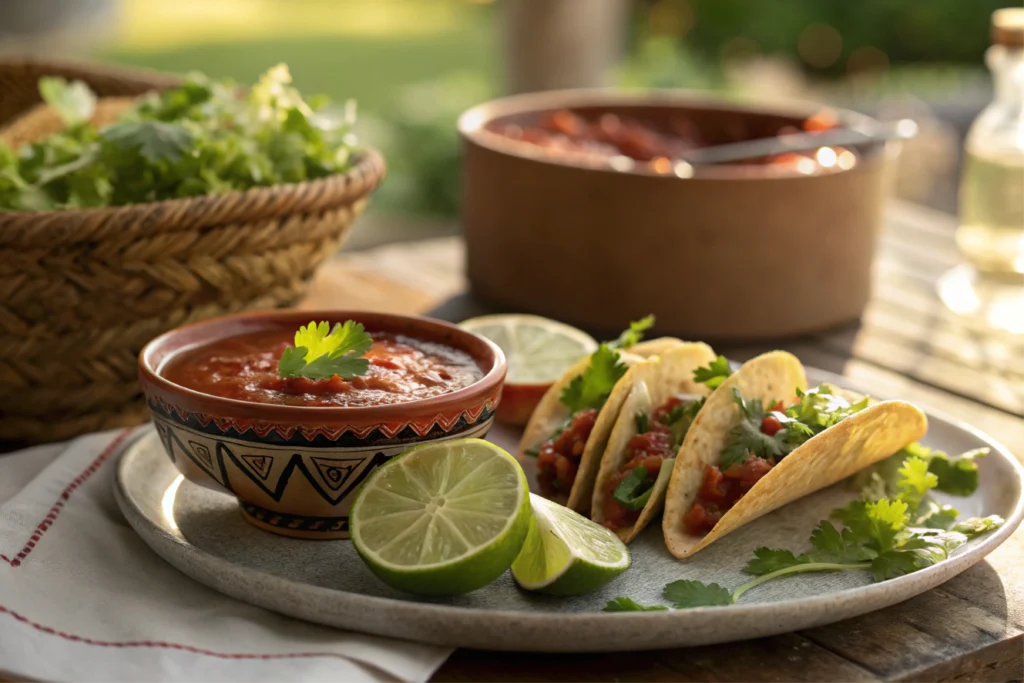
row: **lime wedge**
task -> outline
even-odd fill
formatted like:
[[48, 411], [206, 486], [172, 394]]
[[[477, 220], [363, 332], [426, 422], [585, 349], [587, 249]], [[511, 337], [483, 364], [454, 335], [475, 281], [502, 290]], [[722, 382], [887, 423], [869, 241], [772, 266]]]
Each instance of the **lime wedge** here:
[[456, 439], [415, 446], [376, 470], [362, 487], [350, 513], [351, 535], [357, 552], [375, 575], [395, 588], [421, 595], [455, 595], [472, 591], [493, 581], [509, 567], [521, 548], [529, 528], [530, 510], [526, 477], [515, 459], [503, 450], [481, 439]]
[[631, 557], [625, 544], [611, 531], [562, 506], [535, 495], [531, 495], [533, 518], [528, 536], [521, 552], [511, 566], [513, 578], [523, 589], [555, 595], [577, 595], [597, 589], [628, 569], [631, 564]]

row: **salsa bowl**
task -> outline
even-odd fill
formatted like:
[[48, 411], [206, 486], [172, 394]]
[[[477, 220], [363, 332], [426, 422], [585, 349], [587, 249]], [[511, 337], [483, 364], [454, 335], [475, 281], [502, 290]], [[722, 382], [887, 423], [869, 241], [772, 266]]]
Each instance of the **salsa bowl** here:
[[[494, 343], [450, 324], [424, 318], [365, 312], [313, 311], [253, 312], [200, 322], [172, 330], [150, 342], [139, 355], [139, 380], [164, 451], [184, 477], [197, 484], [236, 496], [246, 521], [280, 535], [316, 539], [348, 538], [348, 511], [357, 488], [375, 468], [415, 444], [459, 437], [483, 437], [491, 426], [506, 372], [505, 356]], [[333, 324], [351, 320], [361, 323], [374, 339], [366, 381], [316, 380], [333, 384], [313, 386], [276, 378], [276, 359], [299, 327], [313, 320]]]
[[[881, 219], [889, 150], [881, 143], [818, 150], [819, 156], [780, 155], [762, 162], [688, 168], [676, 162], [690, 149], [834, 126], [869, 126], [876, 122], [864, 115], [807, 104], [742, 104], [680, 91], [637, 93], [600, 90], [535, 92], [486, 102], [463, 113], [458, 124], [464, 151], [462, 221], [467, 247], [467, 274], [475, 295], [496, 308], [549, 316], [595, 333], [612, 332], [620, 322], [654, 312], [660, 331], [691, 339], [722, 340], [766, 339], [812, 332], [858, 318], [869, 299], [872, 263]], [[646, 127], [615, 150], [611, 135], [630, 126]], [[647, 145], [647, 138], [662, 139], [664, 146]], [[565, 133], [546, 134], [552, 123]]]

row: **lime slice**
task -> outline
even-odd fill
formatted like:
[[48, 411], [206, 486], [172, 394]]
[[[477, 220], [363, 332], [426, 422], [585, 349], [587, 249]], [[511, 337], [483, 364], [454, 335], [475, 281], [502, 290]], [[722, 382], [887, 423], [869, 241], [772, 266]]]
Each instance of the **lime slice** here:
[[415, 446], [376, 470], [363, 485], [350, 513], [351, 534], [356, 550], [374, 574], [395, 588], [422, 595], [455, 595], [472, 591], [493, 581], [509, 567], [521, 548], [529, 528], [530, 510], [526, 477], [515, 459], [503, 450], [481, 439], [456, 439]]
[[592, 337], [577, 328], [539, 316], [515, 314], [482, 316], [464, 321], [459, 325], [465, 329], [490, 339], [503, 350], [507, 363], [507, 384], [542, 384], [554, 382], [579, 360], [596, 350], [598, 344]]
[[556, 595], [577, 595], [597, 589], [628, 569], [631, 564], [631, 557], [625, 544], [611, 531], [562, 506], [535, 495], [531, 495], [533, 518], [528, 536], [521, 552], [511, 566], [513, 578], [523, 589]]

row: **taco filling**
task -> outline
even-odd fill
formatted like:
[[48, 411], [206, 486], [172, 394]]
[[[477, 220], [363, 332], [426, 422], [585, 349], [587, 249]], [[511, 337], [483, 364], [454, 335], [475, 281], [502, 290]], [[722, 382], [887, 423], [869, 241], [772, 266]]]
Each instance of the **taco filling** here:
[[634, 322], [613, 342], [601, 344], [589, 358], [585, 369], [560, 390], [559, 402], [570, 414], [555, 431], [534, 449], [528, 449], [526, 453], [537, 456], [537, 481], [542, 495], [547, 498], [556, 498], [570, 495], [591, 435], [602, 409], [609, 399], [616, 384], [626, 374], [628, 367], [619, 352], [641, 342], [644, 333], [653, 323], [653, 316]]
[[573, 415], [565, 426], [554, 434], [540, 446], [537, 457], [538, 482], [542, 495], [549, 498], [561, 493], [567, 495], [572, 488], [585, 447], [598, 416], [598, 408], [587, 408]]
[[867, 396], [851, 404], [846, 398], [834, 394], [831, 387], [824, 385], [804, 392], [798, 389], [796, 399], [788, 406], [777, 402], [765, 408], [760, 399], [744, 399], [736, 388], [732, 389], [734, 401], [739, 408], [741, 421], [731, 429], [717, 465], [704, 465], [702, 484], [695, 500], [683, 518], [683, 526], [689, 534], [702, 536], [710, 532], [722, 517], [762, 478], [796, 448], [820, 432], [868, 406]]
[[689, 427], [704, 401], [703, 397], [686, 394], [681, 394], [672, 397], [649, 414], [642, 411], [635, 416], [637, 433], [629, 441], [626, 447], [628, 460], [609, 482], [604, 502], [604, 516], [603, 525], [614, 531], [630, 527], [637, 523], [640, 515], [650, 497], [664, 462], [674, 457]]

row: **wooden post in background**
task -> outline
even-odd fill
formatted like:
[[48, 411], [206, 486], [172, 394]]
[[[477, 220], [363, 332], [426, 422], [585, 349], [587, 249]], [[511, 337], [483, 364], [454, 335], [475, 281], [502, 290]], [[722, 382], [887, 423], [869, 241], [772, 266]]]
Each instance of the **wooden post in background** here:
[[505, 88], [508, 94], [550, 89], [605, 86], [611, 84], [611, 70], [621, 57], [627, 30], [629, 0], [501, 0], [501, 30], [504, 50]]

